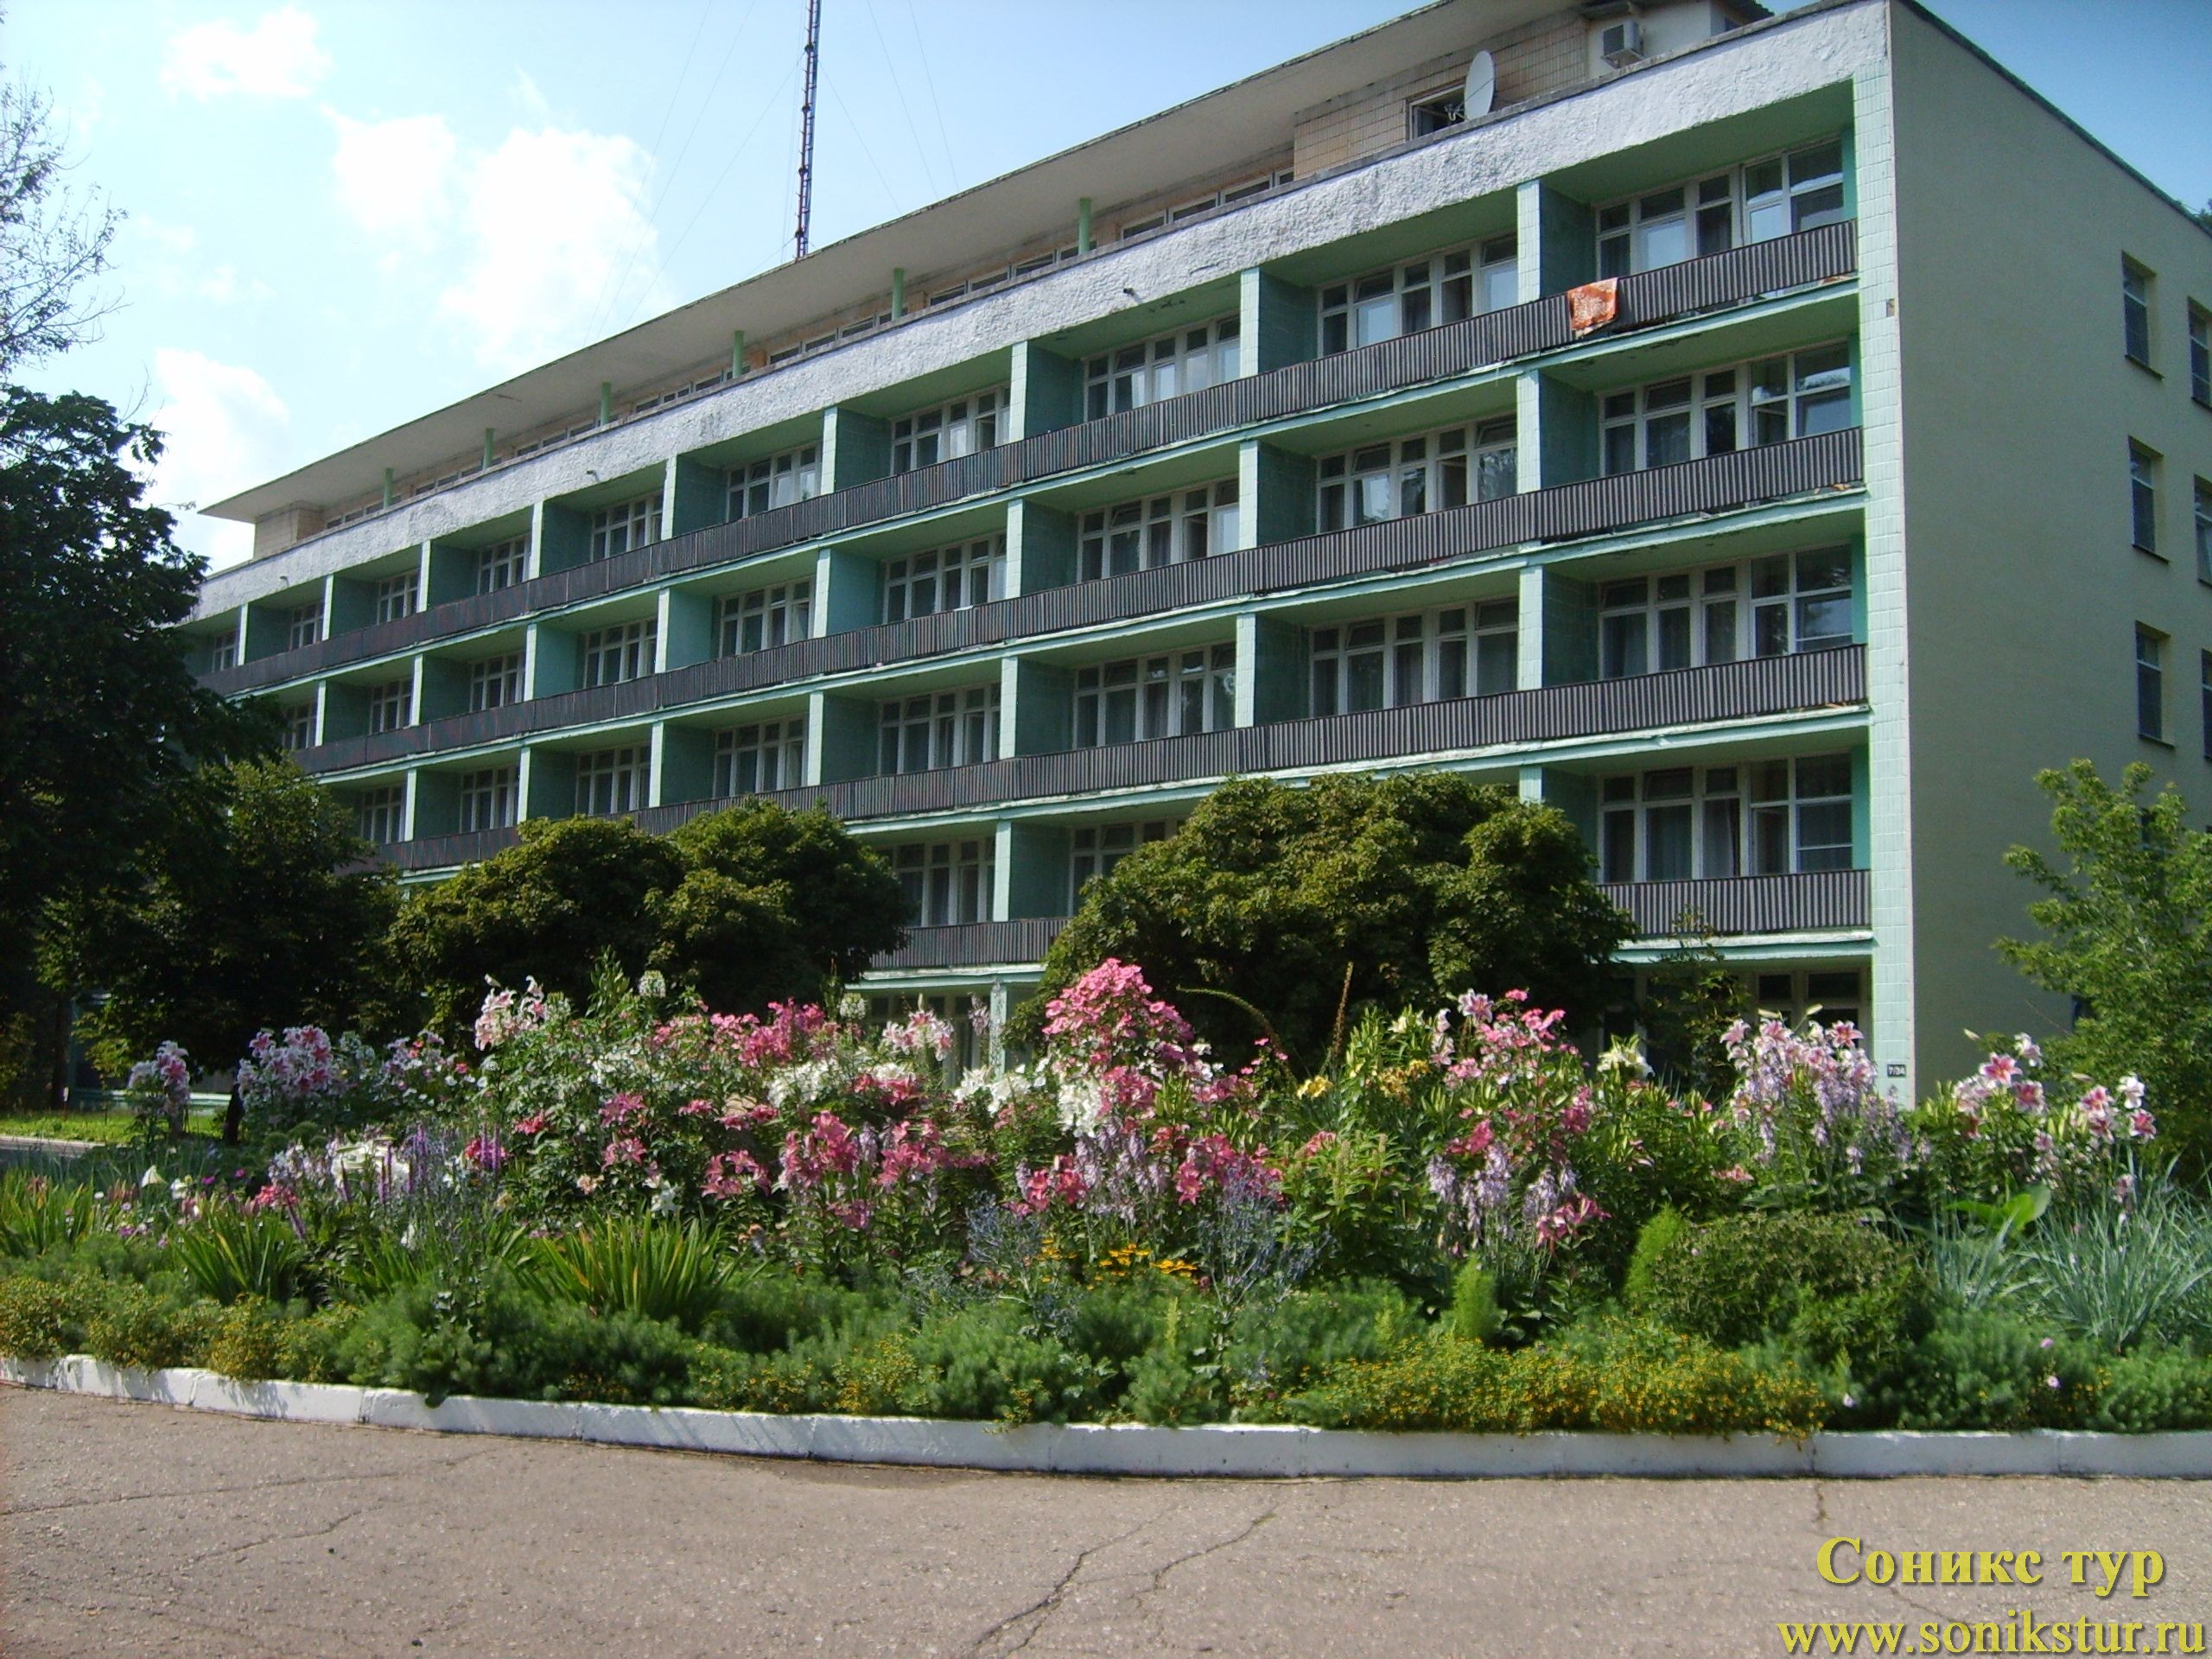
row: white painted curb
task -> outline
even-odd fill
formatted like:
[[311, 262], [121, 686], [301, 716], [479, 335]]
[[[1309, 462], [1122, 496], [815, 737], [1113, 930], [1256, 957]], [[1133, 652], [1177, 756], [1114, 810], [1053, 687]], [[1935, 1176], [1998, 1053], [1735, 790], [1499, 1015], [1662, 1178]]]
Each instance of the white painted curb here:
[[285, 1382], [241, 1382], [201, 1370], [137, 1370], [73, 1356], [41, 1363], [0, 1358], [0, 1383], [176, 1406], [254, 1418], [534, 1438], [756, 1457], [1065, 1474], [1233, 1478], [1367, 1477], [1459, 1478], [1517, 1477], [1731, 1478], [2000, 1475], [2212, 1478], [2212, 1431], [2133, 1435], [2048, 1431], [2018, 1433], [1817, 1433], [1805, 1444], [1755, 1437], [1548, 1433], [1523, 1435], [1332, 1431], [1292, 1426], [1032, 1425], [1005, 1431], [976, 1421], [766, 1414], [450, 1396], [435, 1406], [410, 1391]]

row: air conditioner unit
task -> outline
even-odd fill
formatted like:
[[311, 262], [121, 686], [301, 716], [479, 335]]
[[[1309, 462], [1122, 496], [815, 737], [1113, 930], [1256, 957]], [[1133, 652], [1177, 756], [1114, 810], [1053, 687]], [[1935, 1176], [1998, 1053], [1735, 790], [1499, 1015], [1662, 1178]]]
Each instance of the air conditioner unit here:
[[1600, 54], [1607, 64], [1618, 67], [1624, 67], [1642, 61], [1644, 56], [1643, 35], [1640, 22], [1632, 18], [1604, 27], [1600, 38]]

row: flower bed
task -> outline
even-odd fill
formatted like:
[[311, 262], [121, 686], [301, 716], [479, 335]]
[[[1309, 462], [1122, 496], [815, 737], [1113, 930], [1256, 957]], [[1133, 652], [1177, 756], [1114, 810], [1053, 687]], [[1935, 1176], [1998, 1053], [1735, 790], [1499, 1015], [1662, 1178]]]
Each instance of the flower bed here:
[[[1586, 1059], [1551, 1013], [1513, 994], [1357, 1024], [1321, 1073], [1300, 1077], [1266, 1046], [1234, 1061], [1213, 1055], [1132, 964], [1106, 962], [1052, 1003], [1036, 1058], [952, 1075], [953, 1029], [928, 1014], [870, 1029], [853, 1007], [721, 1016], [609, 973], [585, 1010], [528, 987], [487, 996], [467, 1052], [425, 1037], [374, 1051], [308, 1029], [257, 1039], [239, 1083], [257, 1155], [189, 1180], [163, 1169], [166, 1095], [142, 1110], [153, 1152], [136, 1179], [73, 1185], [0, 1176], [0, 1351], [23, 1362], [84, 1352], [116, 1363], [525, 1399], [1037, 1422], [1295, 1423], [1360, 1429], [1806, 1435], [1821, 1427], [2169, 1430], [2212, 1425], [2212, 1215], [2154, 1160], [2157, 1123], [2138, 1084], [2049, 1079], [2024, 1037], [1940, 1098], [1909, 1106], [1880, 1091], [1855, 1030], [1770, 1022], [1727, 1033], [1736, 1088], [1713, 1103], [1671, 1094], [1627, 1046]], [[139, 1080], [149, 1094], [172, 1090], [173, 1062]]]

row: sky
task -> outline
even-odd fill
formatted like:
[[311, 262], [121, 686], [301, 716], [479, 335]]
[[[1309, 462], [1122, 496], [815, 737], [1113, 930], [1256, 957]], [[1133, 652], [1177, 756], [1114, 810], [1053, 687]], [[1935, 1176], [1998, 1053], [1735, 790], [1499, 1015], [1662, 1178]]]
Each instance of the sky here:
[[[73, 165], [69, 188], [122, 209], [101, 338], [24, 374], [35, 387], [93, 391], [168, 435], [155, 498], [181, 511], [178, 540], [224, 565], [245, 556], [251, 530], [182, 510], [267, 480], [781, 261], [791, 249], [802, 0], [0, 0], [0, 72], [50, 93]], [[813, 238], [821, 245], [1398, 14], [1408, 0], [825, 0]], [[1933, 0], [1933, 9], [2175, 196], [2194, 206], [2212, 200], [2212, 108], [2202, 67], [2212, 0]]]

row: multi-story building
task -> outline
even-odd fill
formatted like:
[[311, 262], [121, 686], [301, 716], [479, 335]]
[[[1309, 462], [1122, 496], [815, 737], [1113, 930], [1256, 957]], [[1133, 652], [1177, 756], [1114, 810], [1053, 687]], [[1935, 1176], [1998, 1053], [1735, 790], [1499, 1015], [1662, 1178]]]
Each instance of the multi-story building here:
[[256, 557], [211, 578], [192, 628], [211, 684], [277, 702], [301, 762], [358, 804], [363, 831], [424, 879], [505, 845], [520, 817], [627, 812], [655, 829], [744, 795], [827, 804], [888, 856], [908, 886], [913, 933], [870, 977], [880, 995], [1018, 995], [1082, 886], [1228, 778], [1450, 766], [1558, 804], [1584, 827], [1606, 887], [1639, 924], [1632, 970], [1694, 909], [1745, 973], [1746, 1005], [1857, 1014], [1887, 1075], [1909, 1090], [1963, 1058], [1962, 1029], [2063, 1020], [1992, 954], [2027, 896], [1999, 854], [2044, 825], [2034, 771], [2084, 755], [2111, 772], [2140, 757], [2202, 797], [2212, 776], [2212, 236], [2144, 179], [1910, 0], [1824, 0], [1778, 17], [1729, 0], [1561, 7], [1556, 0], [1446, 0], [751, 279], [219, 505], [255, 527]]

